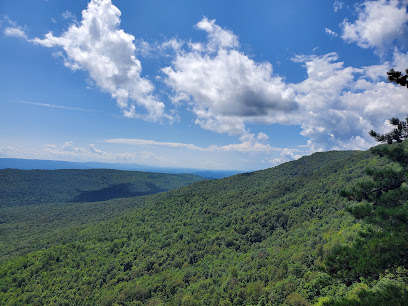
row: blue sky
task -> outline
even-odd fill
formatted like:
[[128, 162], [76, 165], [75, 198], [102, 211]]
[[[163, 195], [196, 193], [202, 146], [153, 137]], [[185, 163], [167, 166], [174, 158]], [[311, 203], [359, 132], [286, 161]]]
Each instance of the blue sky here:
[[393, 116], [404, 117], [408, 112], [408, 89], [389, 84], [384, 77], [390, 68], [405, 70], [408, 66], [407, 41], [407, 1], [326, 1], [163, 1], [94, 0], [88, 1], [3, 0], [0, 4], [0, 129], [0, 157], [133, 163], [158, 166], [218, 169], [254, 170], [267, 168], [318, 151], [370, 148], [374, 143], [367, 134], [371, 128], [384, 133], [389, 127], [386, 120]]

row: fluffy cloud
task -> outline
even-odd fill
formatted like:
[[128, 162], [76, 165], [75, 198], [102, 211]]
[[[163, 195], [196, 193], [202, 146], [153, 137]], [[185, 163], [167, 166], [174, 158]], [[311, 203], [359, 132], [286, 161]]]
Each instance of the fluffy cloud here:
[[308, 138], [309, 147], [313, 151], [318, 151], [332, 149], [365, 149], [373, 145], [374, 141], [368, 135], [368, 131], [372, 129], [383, 132], [390, 128], [384, 120], [394, 116], [403, 117], [408, 111], [408, 107], [405, 102], [408, 98], [408, 93], [406, 89], [384, 81], [384, 76], [387, 70], [388, 63], [360, 68], [344, 67], [344, 63], [338, 61], [338, 56], [334, 52], [323, 56], [298, 56], [294, 60], [298, 62], [303, 62], [309, 76], [302, 83], [290, 85], [298, 92], [296, 98], [300, 106], [298, 114], [293, 116], [293, 122], [303, 127], [301, 134]]
[[355, 133], [359, 133], [359, 121], [357, 116], [339, 104], [339, 98], [346, 87], [350, 86], [354, 78], [354, 74], [356, 70], [350, 67], [344, 68], [342, 62], [337, 62], [338, 58], [336, 53], [332, 53], [322, 56], [297, 56], [294, 61], [303, 63], [307, 70], [308, 78], [302, 82], [293, 86], [297, 93], [297, 98], [302, 110], [294, 121], [301, 125], [302, 129], [301, 134], [309, 139], [308, 143], [313, 151], [319, 151], [327, 149], [337, 145], [338, 139], [346, 139]]
[[[126, 116], [154, 120], [169, 117], [164, 111], [164, 105], [153, 95], [154, 87], [152, 83], [141, 76], [141, 64], [134, 54], [147, 55], [154, 54], [174, 56], [171, 66], [163, 68], [164, 81], [172, 91], [171, 100], [180, 106], [186, 106], [195, 116], [195, 123], [207, 130], [239, 136], [240, 143], [218, 146], [201, 147], [191, 144], [165, 142], [137, 139], [109, 139], [108, 143], [195, 150], [197, 154], [211, 152], [271, 152], [278, 152], [282, 154], [270, 161], [274, 164], [298, 158], [300, 153], [292, 149], [273, 148], [267, 143], [268, 137], [265, 133], [252, 134], [247, 127], [250, 123], [299, 125], [302, 129], [301, 134], [308, 138], [308, 148], [312, 151], [335, 149], [365, 149], [374, 143], [367, 133], [371, 129], [386, 131], [388, 127], [385, 120], [392, 116], [404, 117], [408, 110], [407, 104], [408, 90], [385, 81], [384, 76], [391, 64], [399, 70], [408, 67], [408, 56], [395, 48], [392, 61], [366, 67], [348, 67], [333, 53], [317, 56], [296, 56], [293, 60], [305, 67], [307, 78], [298, 84], [289, 84], [280, 76], [275, 74], [270, 62], [257, 62], [239, 50], [238, 37], [232, 32], [217, 25], [214, 20], [204, 18], [195, 25], [197, 29], [208, 34], [205, 42], [186, 42], [175, 39], [150, 45], [119, 29], [120, 11], [108, 0], [92, 0], [82, 14], [82, 22], [71, 25], [60, 37], [49, 33], [43, 39], [35, 38], [33, 42], [48, 47], [59, 47], [65, 51], [65, 63], [68, 68], [86, 70], [96, 84], [114, 97]], [[342, 38], [366, 48], [374, 48], [380, 51], [406, 31], [407, 13], [397, 0], [381, 1], [366, 1], [360, 8], [358, 19], [354, 22], [344, 21]], [[108, 158], [110, 154], [91, 145], [85, 148], [75, 147], [68, 143], [65, 147], [54, 148], [58, 154], [78, 154]], [[326, 32], [330, 35], [336, 34], [327, 28]], [[145, 113], [141, 114], [139, 108], [145, 108]], [[341, 9], [340, 1], [337, 9]]]
[[[43, 39], [37, 38], [31, 41], [46, 47], [61, 47], [65, 52], [65, 65], [73, 70], [81, 69], [87, 71], [95, 84], [103, 90], [111, 94], [123, 112], [125, 116], [141, 118], [148, 120], [158, 120], [165, 117], [170, 118], [165, 112], [165, 105], [153, 95], [154, 86], [151, 82], [141, 76], [142, 67], [140, 62], [134, 55], [137, 48], [134, 43], [134, 37], [119, 28], [121, 11], [109, 0], [91, 0], [86, 10], [82, 11], [82, 21], [78, 24], [72, 24], [67, 31], [56, 37], [51, 31]], [[143, 113], [140, 108], [144, 109]]]
[[349, 109], [360, 113], [364, 118], [364, 120], [369, 122], [375, 129], [383, 129], [384, 118], [390, 118], [395, 116], [400, 117], [404, 117], [408, 112], [408, 106], [406, 102], [408, 97], [407, 89], [405, 88], [381, 81], [374, 83], [365, 82], [364, 80], [358, 80], [353, 87], [354, 91], [349, 91], [340, 97], [342, 104]]
[[[332, 53], [321, 56], [297, 56], [294, 61], [303, 63], [307, 71], [308, 77], [300, 83], [290, 85], [296, 92], [296, 100], [299, 105], [298, 117], [294, 116], [292, 121], [298, 123], [302, 128], [301, 134], [309, 139], [308, 143], [311, 150], [316, 151], [331, 149], [366, 149], [376, 143], [368, 136], [368, 130], [373, 129], [382, 132], [389, 131], [389, 126], [386, 119], [394, 116], [403, 117], [408, 111], [405, 101], [408, 97], [407, 90], [385, 81], [386, 72], [392, 67], [404, 71], [408, 64], [408, 56], [394, 46], [392, 65], [388, 62], [360, 68], [350, 67], [344, 67], [344, 63], [338, 61], [337, 53]], [[408, 14], [405, 5], [407, 1], [389, 0], [379, 0], [377, 1], [366, 1], [358, 7], [358, 18], [354, 22], [344, 21], [342, 25], [343, 32], [342, 37], [346, 42], [355, 43], [363, 48], [372, 48], [380, 55], [384, 55], [388, 48], [397, 40], [402, 44], [407, 31]], [[327, 28], [326, 33], [331, 34]]]
[[215, 20], [210, 20], [203, 18], [195, 27], [206, 32], [208, 40], [205, 44], [197, 43], [190, 43], [190, 49], [186, 51], [180, 51], [173, 62], [171, 67], [167, 67], [162, 70], [166, 77], [165, 81], [175, 92], [173, 99], [178, 101], [183, 100], [190, 104], [192, 110], [197, 116], [196, 123], [203, 128], [218, 132], [224, 132], [234, 135], [245, 134], [245, 122], [261, 117], [278, 118], [279, 114], [293, 111], [297, 108], [293, 90], [287, 87], [282, 78], [273, 74], [272, 66], [269, 62], [257, 63], [237, 49], [239, 45], [237, 37], [231, 32], [215, 24]]
[[237, 144], [233, 144], [222, 146], [210, 146], [208, 149], [212, 151], [228, 151], [251, 152], [264, 152], [281, 151], [281, 148], [274, 148], [265, 142], [270, 138], [266, 134], [261, 132], [256, 136], [251, 133], [244, 133], [240, 138], [241, 143]]
[[297, 124], [301, 125], [302, 129], [301, 134], [309, 139], [308, 143], [313, 152], [328, 149], [336, 145], [333, 140], [338, 138], [343, 139], [356, 132], [362, 127], [355, 124], [355, 115], [349, 112], [341, 105], [339, 105], [339, 98], [346, 87], [350, 86], [354, 79], [354, 75], [357, 71], [356, 69], [349, 67], [344, 68], [342, 62], [337, 62], [338, 56], [334, 52], [323, 56], [297, 56], [293, 61], [303, 63], [307, 70], [308, 78], [301, 83], [292, 85], [297, 93], [297, 100], [300, 106], [300, 111], [293, 117], [292, 121]]
[[367, 66], [362, 68], [365, 77], [369, 80], [374, 81], [383, 80], [386, 75], [386, 71], [388, 71], [391, 67], [389, 62], [384, 62], [384, 63], [376, 65]]
[[272, 164], [274, 166], [290, 161], [298, 159], [303, 156], [302, 155], [296, 154], [296, 150], [286, 148], [282, 150], [279, 156], [271, 160], [270, 159], [270, 164]]
[[356, 21], [352, 22], [345, 20], [342, 25], [343, 29], [343, 33], [342, 38], [348, 42], [354, 42], [362, 48], [376, 48], [381, 55], [385, 50], [393, 41], [403, 39], [407, 32], [407, 28], [408, 16], [406, 7], [402, 1], [396, 0], [379, 0], [377, 1], [365, 1], [359, 9], [358, 18]]
[[23, 29], [20, 27], [8, 27], [4, 29], [4, 34], [7, 36], [16, 37], [20, 38], [27, 39], [27, 36]]
[[398, 71], [406, 71], [404, 70], [408, 68], [408, 53], [402, 53], [397, 49], [394, 50], [393, 65], [394, 69], [395, 69]]
[[[387, 82], [384, 77], [389, 67], [389, 62], [381, 64], [358, 68], [345, 66], [336, 53], [330, 53], [319, 56], [297, 56], [292, 60], [304, 65], [308, 77], [302, 82], [295, 84], [287, 84], [283, 78], [273, 74], [272, 66], [269, 62], [257, 63], [238, 50], [239, 42], [234, 34], [216, 25], [215, 21], [204, 18], [195, 26], [208, 33], [207, 43], [190, 43], [188, 49], [180, 48], [171, 66], [163, 69], [166, 84], [174, 90], [173, 101], [187, 103], [197, 117], [195, 122], [203, 128], [217, 132], [240, 136], [241, 143], [216, 148], [217, 150], [256, 151], [271, 151], [265, 141], [260, 141], [247, 129], [246, 124], [251, 123], [299, 125], [302, 129], [301, 134], [307, 138], [310, 151], [319, 151], [333, 149], [366, 149], [375, 143], [367, 134], [370, 129], [385, 131], [387, 127], [386, 118], [403, 115], [408, 111], [402, 104], [408, 97], [407, 91]], [[289, 150], [272, 163], [297, 158], [297, 154], [290, 157]], [[395, 57], [401, 64], [405, 62], [406, 56], [395, 51]], [[370, 4], [366, 4], [366, 8], [371, 9]]]
[[208, 20], [205, 16], [201, 21], [196, 24], [196, 28], [203, 31], [207, 32], [208, 36], [208, 42], [206, 45], [206, 50], [210, 52], [216, 52], [221, 49], [235, 48], [239, 46], [238, 37], [230, 31], [223, 28], [215, 24], [215, 20]]

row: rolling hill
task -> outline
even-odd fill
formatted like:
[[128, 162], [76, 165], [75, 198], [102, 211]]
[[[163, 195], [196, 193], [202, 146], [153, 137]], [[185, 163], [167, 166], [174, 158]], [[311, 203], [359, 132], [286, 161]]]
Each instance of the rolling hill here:
[[159, 194], [91, 203], [52, 204], [3, 208], [0, 226], [2, 257], [0, 272], [0, 302], [5, 305], [22, 304], [144, 305], [373, 305], [372, 301], [402, 305], [408, 300], [407, 284], [404, 279], [408, 274], [404, 267], [387, 271], [376, 278], [361, 278], [350, 283], [330, 272], [327, 259], [336, 247], [350, 245], [371, 231], [369, 225], [352, 217], [345, 209], [348, 205], [347, 200], [339, 196], [340, 191], [366, 179], [365, 167], [383, 167], [389, 161], [373, 156], [370, 152], [336, 151], [316, 154], [266, 170], [240, 174], [218, 180], [196, 182], [191, 185]]
[[106, 169], [92, 169], [84, 170], [74, 169], [52, 170], [32, 170], [2, 169], [0, 172], [0, 207], [63, 202], [92, 202], [120, 198], [133, 197], [161, 192], [187, 185], [205, 179], [196, 175], [188, 174], [172, 174], [114, 170]]

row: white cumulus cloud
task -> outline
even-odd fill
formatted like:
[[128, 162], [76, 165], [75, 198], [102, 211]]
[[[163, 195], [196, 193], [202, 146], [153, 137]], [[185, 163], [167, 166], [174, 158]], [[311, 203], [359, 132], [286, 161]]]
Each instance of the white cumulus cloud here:
[[234, 48], [238, 47], [239, 45], [238, 39], [236, 35], [230, 31], [223, 28], [216, 24], [215, 25], [215, 20], [208, 20], [205, 16], [201, 21], [196, 24], [197, 28], [204, 31], [208, 33], [208, 42], [206, 46], [207, 51], [213, 52], [217, 52], [219, 49]]
[[183, 100], [188, 103], [197, 117], [196, 123], [203, 128], [218, 132], [239, 135], [246, 132], [245, 122], [255, 120], [260, 117], [278, 118], [279, 114], [292, 111], [297, 108], [293, 90], [287, 87], [283, 79], [273, 73], [272, 65], [267, 62], [257, 63], [246, 55], [238, 50], [239, 43], [237, 38], [231, 31], [226, 30], [215, 24], [215, 20], [210, 20], [203, 18], [195, 27], [208, 33], [206, 43], [190, 43], [190, 49], [179, 51], [171, 66], [161, 69], [165, 75], [165, 82], [175, 93], [173, 99], [178, 101]]
[[342, 37], [346, 42], [355, 43], [363, 48], [374, 48], [382, 55], [386, 50], [395, 40], [403, 40], [407, 33], [407, 29], [408, 15], [406, 6], [404, 2], [399, 0], [379, 0], [377, 1], [365, 1], [359, 8], [358, 19], [353, 22], [346, 21], [345, 19], [342, 25], [343, 31]]
[[361, 68], [345, 67], [343, 62], [339, 62], [337, 54], [331, 53], [321, 56], [298, 56], [293, 60], [304, 63], [308, 74], [308, 78], [297, 84], [292, 84], [297, 94], [296, 98], [299, 104], [299, 112], [293, 116], [292, 122], [301, 126], [302, 130], [301, 134], [309, 139], [308, 143], [311, 151], [319, 151], [331, 149], [366, 149], [375, 144], [367, 132], [372, 129], [382, 132], [387, 131], [386, 119], [394, 116], [403, 117], [408, 111], [408, 106], [406, 102], [408, 98], [408, 92], [405, 88], [386, 82], [385, 77], [388, 69], [387, 64], [375, 65]]
[[[256, 62], [240, 51], [238, 39], [231, 31], [222, 29], [214, 21], [203, 18], [196, 27], [209, 33], [207, 41], [187, 44], [187, 48], [180, 48], [171, 66], [163, 69], [166, 84], [174, 91], [173, 100], [179, 103], [185, 102], [196, 117], [196, 123], [205, 129], [217, 132], [240, 136], [241, 143], [223, 146], [222, 150], [246, 151], [250, 146], [252, 151], [271, 151], [267, 143], [268, 135], [253, 135], [247, 127], [247, 123], [299, 125], [302, 129], [301, 134], [308, 139], [308, 147], [311, 152], [334, 149], [366, 149], [375, 144], [367, 132], [372, 129], [382, 131], [386, 130], [386, 119], [393, 116], [403, 116], [408, 109], [400, 104], [408, 98], [407, 91], [385, 81], [390, 62], [364, 67], [344, 66], [336, 52], [322, 55], [296, 56], [293, 60], [303, 65], [307, 73], [307, 78], [296, 84], [289, 84], [281, 77], [273, 73], [272, 65], [267, 62]], [[396, 57], [400, 63], [405, 62], [405, 55], [395, 51]], [[289, 151], [272, 162], [289, 160]]]
[[82, 21], [71, 25], [68, 30], [59, 36], [55, 36], [52, 32], [47, 33], [43, 39], [37, 38], [31, 40], [35, 43], [47, 47], [62, 48], [65, 52], [65, 65], [73, 70], [81, 69], [88, 72], [95, 84], [103, 90], [111, 94], [123, 112], [125, 116], [141, 118], [148, 120], [158, 120], [170, 116], [165, 113], [165, 105], [153, 95], [154, 86], [149, 80], [141, 76], [142, 68], [140, 61], [134, 56], [137, 48], [134, 43], [135, 37], [119, 28], [121, 11], [112, 4], [111, 0], [90, 0], [87, 9], [82, 12]]

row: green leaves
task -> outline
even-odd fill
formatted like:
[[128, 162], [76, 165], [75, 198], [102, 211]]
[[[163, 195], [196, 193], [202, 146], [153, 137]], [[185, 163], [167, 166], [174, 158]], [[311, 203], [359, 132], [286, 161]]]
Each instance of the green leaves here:
[[[370, 168], [366, 170], [366, 174], [370, 176], [369, 180], [360, 182], [350, 189], [341, 191], [341, 195], [354, 203], [348, 206], [347, 211], [358, 219], [362, 219], [371, 226], [365, 231], [360, 232], [360, 236], [351, 246], [341, 245], [334, 247], [325, 258], [325, 268], [330, 274], [335, 276], [348, 286], [355, 284], [361, 281], [366, 281], [370, 284], [375, 284], [382, 274], [396, 271], [399, 266], [408, 266], [408, 189], [407, 185], [408, 155], [405, 142], [401, 142], [408, 136], [407, 122], [393, 117], [390, 121], [396, 128], [388, 134], [380, 135], [371, 130], [370, 135], [374, 137], [381, 142], [387, 141], [389, 145], [375, 147], [371, 151], [381, 157], [385, 157], [396, 164], [376, 169]], [[353, 297], [333, 299], [329, 299], [328, 305], [388, 305], [392, 299], [397, 306], [408, 302], [408, 278], [402, 282], [397, 284], [393, 283], [386, 286], [379, 290], [372, 289], [367, 286]], [[406, 82], [406, 77], [402, 81]]]
[[[344, 213], [346, 200], [338, 197], [339, 189], [349, 188], [362, 178], [365, 168], [370, 162], [369, 154], [362, 152], [329, 152], [316, 154], [275, 168], [213, 181], [204, 181], [165, 193], [148, 196], [93, 203], [76, 203], [7, 208], [0, 228], [4, 245], [13, 247], [14, 253], [7, 253], [9, 258], [3, 258], [0, 274], [0, 304], [49, 304], [136, 305], [145, 304], [188, 305], [252, 305], [313, 304], [323, 297], [345, 294], [347, 287], [328, 273], [324, 273], [323, 257], [330, 253], [331, 246], [343, 243], [348, 244], [361, 226], [348, 214]], [[374, 245], [362, 245], [362, 249], [373, 250]], [[345, 274], [351, 280], [353, 275]]]
[[[390, 124], [395, 127], [391, 132], [384, 134], [380, 134], [372, 130], [368, 134], [373, 137], [379, 142], [386, 142], [391, 145], [394, 141], [400, 144], [403, 140], [408, 138], [408, 116], [405, 120], [402, 120], [402, 121], [397, 118], [393, 117], [393, 118], [389, 119]], [[406, 78], [405, 81], [403, 82], [406, 82]]]
[[394, 83], [408, 88], [408, 80], [407, 82], [408, 76], [408, 69], [405, 70], [406, 74], [404, 75], [399, 71], [395, 71], [394, 69], [390, 69], [387, 73], [388, 77], [388, 81], [392, 82]]

